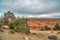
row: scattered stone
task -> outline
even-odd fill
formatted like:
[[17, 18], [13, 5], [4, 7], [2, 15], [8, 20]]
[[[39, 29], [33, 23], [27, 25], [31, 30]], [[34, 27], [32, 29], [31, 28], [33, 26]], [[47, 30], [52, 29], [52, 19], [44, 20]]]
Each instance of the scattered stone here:
[[24, 36], [25, 40], [29, 40], [29, 37], [25, 36], [25, 38]]
[[9, 29], [9, 26], [5, 25], [1, 27], [4, 29]]
[[30, 34], [34, 35], [38, 35], [39, 34], [33, 33]]

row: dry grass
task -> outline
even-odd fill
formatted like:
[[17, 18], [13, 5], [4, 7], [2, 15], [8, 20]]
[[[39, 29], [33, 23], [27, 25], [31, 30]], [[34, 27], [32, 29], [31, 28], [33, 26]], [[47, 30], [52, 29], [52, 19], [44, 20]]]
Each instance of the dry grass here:
[[[25, 37], [28, 37], [29, 39], [30, 40], [50, 40], [48, 38], [49, 34], [46, 34], [51, 32], [52, 31], [47, 32], [49, 31], [43, 31], [37, 32], [39, 31], [35, 32], [39, 34], [37, 35], [38, 34], [33, 34], [27, 35], [23, 33], [16, 33], [16, 32], [13, 34], [10, 33], [9, 30], [4, 30], [4, 32], [0, 32], [0, 35], [3, 40], [25, 40]], [[56, 34], [54, 31], [55, 34], [58, 38], [58, 40], [60, 39], [60, 34]], [[53, 33], [52, 32], [52, 34], [53, 34]]]

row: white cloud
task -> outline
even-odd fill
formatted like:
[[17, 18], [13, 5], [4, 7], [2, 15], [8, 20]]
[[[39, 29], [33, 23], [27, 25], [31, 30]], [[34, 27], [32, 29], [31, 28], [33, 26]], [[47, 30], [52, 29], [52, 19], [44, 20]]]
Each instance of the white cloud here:
[[35, 15], [18, 15], [21, 17], [33, 18], [54, 18], [60, 16], [60, 13], [49, 13], [51, 14], [47, 14]]

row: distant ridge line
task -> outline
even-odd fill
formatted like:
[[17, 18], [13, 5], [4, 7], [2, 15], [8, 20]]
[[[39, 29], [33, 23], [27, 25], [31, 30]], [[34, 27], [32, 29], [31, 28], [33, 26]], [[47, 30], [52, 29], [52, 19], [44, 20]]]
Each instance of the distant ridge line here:
[[27, 18], [32, 21], [35, 20], [37, 21], [42, 20], [60, 20], [60, 18]]

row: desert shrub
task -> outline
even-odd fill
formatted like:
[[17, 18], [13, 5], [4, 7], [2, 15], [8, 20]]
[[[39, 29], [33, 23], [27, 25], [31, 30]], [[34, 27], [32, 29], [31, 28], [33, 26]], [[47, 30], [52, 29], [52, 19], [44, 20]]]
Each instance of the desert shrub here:
[[30, 34], [33, 35], [37, 35], [39, 34], [33, 33]]
[[10, 30], [9, 33], [14, 34], [14, 30]]
[[4, 32], [1, 28], [0, 31], [0, 32]]
[[18, 32], [21, 31], [22, 28], [19, 26], [15, 26], [14, 29], [14, 31]]
[[55, 26], [53, 29], [56, 30], [60, 30], [60, 26], [57, 22]]
[[44, 29], [47, 30], [52, 30], [47, 26], [45, 26]]
[[0, 24], [0, 30], [2, 26], [2, 25], [1, 21]]
[[57, 32], [57, 34], [60, 34], [60, 32]]
[[2, 28], [1, 30], [3, 24], [1, 20], [0, 21], [0, 31], [3, 32]]
[[24, 32], [29, 33], [29, 29], [30, 28], [26, 27], [19, 25], [20, 26], [15, 26], [14, 29], [16, 32]]
[[[12, 13], [11, 11], [4, 12], [4, 17], [3, 17], [3, 20], [2, 20], [4, 25], [8, 25], [10, 28], [14, 28], [11, 26], [11, 23], [15, 19], [14, 13]], [[9, 20], [9, 18], [11, 19]], [[10, 20], [11, 20], [11, 21]]]
[[22, 32], [29, 33], [30, 32], [29, 27], [27, 23], [28, 20], [26, 18], [23, 18], [16, 20], [12, 22], [12, 26], [14, 27], [14, 31], [18, 32]]
[[57, 36], [51, 35], [53, 36], [48, 36], [48, 39], [53, 40], [57, 40]]

